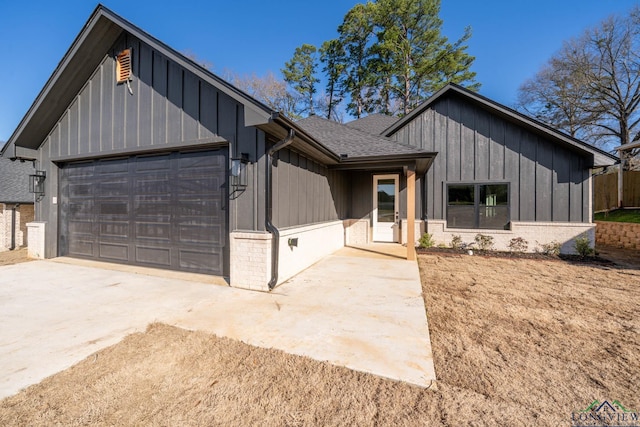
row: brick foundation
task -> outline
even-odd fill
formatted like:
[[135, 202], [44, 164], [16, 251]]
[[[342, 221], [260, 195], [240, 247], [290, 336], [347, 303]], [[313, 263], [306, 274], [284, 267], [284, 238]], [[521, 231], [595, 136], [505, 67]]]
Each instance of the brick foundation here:
[[24, 216], [22, 214], [23, 207], [19, 206], [16, 210], [15, 215], [15, 224], [12, 228], [12, 216], [13, 204], [6, 204], [0, 203], [0, 252], [8, 250], [11, 248], [12, 238], [11, 233], [13, 228], [15, 231], [15, 249], [24, 246], [26, 242], [26, 231], [21, 228]]
[[508, 251], [511, 239], [521, 237], [528, 242], [528, 252], [533, 252], [540, 249], [542, 245], [555, 241], [561, 244], [561, 253], [570, 254], [575, 253], [575, 238], [585, 234], [593, 246], [595, 242], [595, 224], [581, 223], [537, 222], [513, 222], [510, 230], [446, 229], [446, 221], [438, 220], [429, 220], [427, 226], [427, 232], [432, 234], [436, 245], [441, 244], [449, 246], [454, 235], [460, 235], [464, 244], [474, 242], [476, 234], [482, 234], [492, 236], [495, 250]]
[[31, 222], [26, 224], [28, 231], [28, 255], [30, 258], [43, 259], [45, 258], [45, 230], [46, 222]]
[[262, 291], [269, 291], [268, 284], [271, 278], [271, 256], [272, 236], [270, 233], [250, 232], [231, 232], [230, 237], [230, 285], [234, 287]]
[[630, 249], [640, 249], [640, 224], [634, 223], [628, 223], [601, 221], [596, 221], [596, 243], [599, 245], [611, 246]]

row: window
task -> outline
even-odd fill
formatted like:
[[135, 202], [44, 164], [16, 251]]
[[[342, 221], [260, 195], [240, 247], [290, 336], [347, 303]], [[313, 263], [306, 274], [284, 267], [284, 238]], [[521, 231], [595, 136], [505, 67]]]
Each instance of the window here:
[[117, 55], [116, 60], [116, 75], [117, 83], [122, 83], [130, 81], [132, 60], [131, 59], [131, 49], [125, 49]]
[[452, 228], [491, 229], [508, 229], [509, 221], [509, 191], [508, 184], [449, 184], [447, 188], [447, 227]]

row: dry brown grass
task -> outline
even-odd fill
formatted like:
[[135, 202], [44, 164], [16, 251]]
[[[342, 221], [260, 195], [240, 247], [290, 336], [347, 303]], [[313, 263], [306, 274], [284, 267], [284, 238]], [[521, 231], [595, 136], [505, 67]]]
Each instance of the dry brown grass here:
[[0, 252], [0, 266], [7, 265], [15, 264], [23, 262], [32, 261], [27, 257], [28, 251], [26, 247], [24, 248], [18, 249], [11, 251], [6, 251]]
[[571, 411], [584, 408], [595, 399], [617, 399], [633, 408], [638, 407], [639, 325], [637, 305], [640, 282], [640, 270], [622, 270], [577, 266], [558, 261], [486, 259], [479, 257], [419, 256], [438, 378], [438, 391], [423, 389], [274, 350], [257, 348], [232, 340], [155, 324], [144, 333], [134, 334], [71, 368], [0, 402], [0, 425], [414, 425], [569, 425]]

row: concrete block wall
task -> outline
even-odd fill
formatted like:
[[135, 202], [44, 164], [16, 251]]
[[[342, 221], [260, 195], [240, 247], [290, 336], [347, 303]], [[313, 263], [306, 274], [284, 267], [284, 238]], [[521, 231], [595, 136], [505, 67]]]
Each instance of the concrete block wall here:
[[262, 291], [269, 291], [268, 284], [271, 278], [271, 259], [272, 237], [271, 233], [249, 232], [232, 232], [230, 235], [230, 285], [234, 287]]
[[596, 243], [599, 245], [603, 245], [631, 249], [636, 249], [640, 250], [640, 224], [634, 223], [627, 223], [603, 221], [596, 221]]
[[446, 229], [446, 221], [440, 220], [429, 220], [426, 227], [426, 231], [432, 234], [436, 244], [450, 245], [453, 236], [459, 235], [464, 243], [474, 242], [475, 237], [478, 233], [494, 237], [494, 250], [508, 251], [511, 239], [520, 237], [528, 241], [528, 252], [533, 252], [543, 244], [547, 244], [557, 240], [561, 245], [561, 253], [568, 254], [575, 254], [575, 238], [584, 234], [589, 238], [591, 245], [595, 246], [595, 225], [582, 223], [538, 222], [513, 222], [510, 230]]
[[[12, 209], [13, 205], [0, 204], [0, 252], [8, 250], [11, 248], [12, 238], [11, 234], [12, 230]], [[15, 231], [15, 247], [18, 248], [25, 245], [25, 232], [20, 228], [21, 222], [21, 216], [20, 207], [16, 209], [16, 214], [14, 227]]]
[[46, 222], [31, 222], [26, 224], [28, 231], [28, 257], [38, 259], [45, 259], [45, 234]]

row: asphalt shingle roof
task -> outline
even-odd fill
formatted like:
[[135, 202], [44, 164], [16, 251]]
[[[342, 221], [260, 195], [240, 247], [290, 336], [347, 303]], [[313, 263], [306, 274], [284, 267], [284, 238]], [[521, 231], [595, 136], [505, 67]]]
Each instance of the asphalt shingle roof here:
[[5, 157], [0, 157], [0, 203], [34, 203], [34, 195], [29, 192], [29, 175], [34, 174], [34, 170], [32, 162], [12, 161]]
[[382, 114], [376, 113], [352, 121], [345, 124], [346, 126], [360, 130], [372, 134], [378, 135], [398, 121], [398, 118]]
[[371, 134], [337, 122], [331, 121], [315, 116], [311, 116], [295, 123], [322, 144], [338, 155], [346, 154], [350, 158], [377, 156], [413, 154], [425, 154], [425, 151], [409, 145], [397, 142], [381, 136]]

